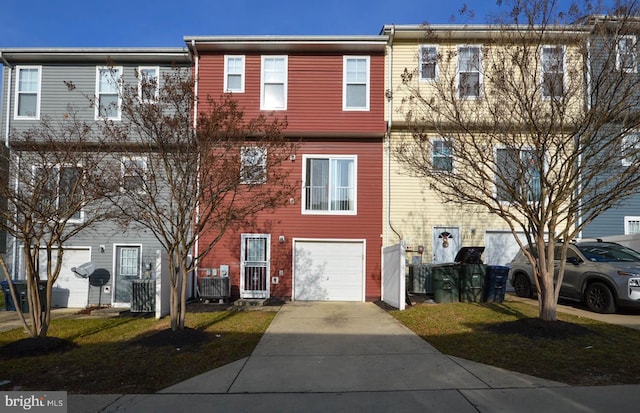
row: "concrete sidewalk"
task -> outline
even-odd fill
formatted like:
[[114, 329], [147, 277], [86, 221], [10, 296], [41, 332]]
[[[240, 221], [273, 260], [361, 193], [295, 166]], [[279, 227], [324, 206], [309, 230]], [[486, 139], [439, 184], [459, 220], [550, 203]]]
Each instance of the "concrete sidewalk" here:
[[297, 302], [284, 305], [250, 357], [198, 376], [151, 395], [69, 395], [69, 412], [181, 412], [204, 411], [261, 412], [325, 412], [329, 411], [382, 412], [424, 411], [435, 412], [617, 412], [636, 411], [640, 405], [640, 386], [572, 387], [444, 355], [372, 303], [303, 303]]

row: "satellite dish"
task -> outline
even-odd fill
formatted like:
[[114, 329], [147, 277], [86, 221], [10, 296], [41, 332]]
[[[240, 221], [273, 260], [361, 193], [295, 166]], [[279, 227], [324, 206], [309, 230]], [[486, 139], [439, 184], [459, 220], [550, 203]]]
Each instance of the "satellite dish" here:
[[77, 267], [72, 267], [71, 270], [77, 276], [83, 278], [88, 278], [90, 274], [94, 272], [95, 268], [95, 264], [91, 262], [87, 262], [87, 263], [82, 264]]

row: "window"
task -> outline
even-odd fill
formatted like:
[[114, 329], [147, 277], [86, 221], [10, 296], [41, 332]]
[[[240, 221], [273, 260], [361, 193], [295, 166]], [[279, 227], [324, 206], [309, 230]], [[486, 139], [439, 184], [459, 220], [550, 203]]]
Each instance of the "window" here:
[[564, 47], [560, 46], [544, 46], [542, 49], [542, 74], [541, 78], [542, 84], [542, 94], [544, 98], [559, 97], [563, 95], [564, 89]]
[[640, 217], [636, 216], [625, 216], [624, 219], [624, 234], [627, 235], [636, 234], [640, 233]]
[[287, 106], [287, 62], [288, 60], [286, 56], [262, 56], [262, 63], [261, 90], [261, 110], [286, 110]]
[[636, 41], [636, 36], [628, 36], [623, 36], [618, 40], [617, 44], [616, 69], [627, 73], [637, 73]]
[[158, 99], [159, 89], [159, 67], [138, 67], [138, 92], [140, 101], [145, 102], [153, 102]]
[[245, 56], [225, 56], [224, 79], [224, 92], [239, 93], [244, 93], [245, 81]]
[[640, 132], [636, 132], [623, 137], [621, 150], [622, 154], [622, 166], [629, 166], [633, 164], [638, 162], [638, 158], [640, 157]]
[[95, 115], [96, 119], [105, 118], [115, 120], [120, 120], [120, 85], [122, 73], [122, 67], [117, 67], [113, 68], [107, 67], [97, 67], [96, 97], [96, 111]]
[[343, 213], [356, 213], [356, 158], [352, 156], [305, 156], [303, 175], [304, 180], [303, 205], [303, 212], [310, 213], [321, 213], [332, 212]]
[[144, 190], [144, 185], [146, 180], [147, 168], [147, 161], [146, 157], [124, 157], [121, 162], [122, 172], [122, 189], [126, 191], [133, 191], [140, 192]]
[[531, 149], [505, 148], [500, 148], [496, 150], [496, 166], [497, 170], [496, 179], [496, 196], [501, 201], [512, 202], [518, 199], [525, 199], [529, 202], [539, 201], [541, 194], [540, 181], [541, 175], [538, 166], [540, 162], [536, 157], [536, 152]]
[[369, 68], [370, 64], [369, 57], [365, 56], [361, 57], [355, 57], [345, 56], [343, 60], [343, 110], [369, 110], [369, 95], [370, 91], [369, 80]]
[[481, 97], [481, 88], [482, 84], [481, 71], [481, 50], [480, 46], [458, 46], [458, 78], [457, 82], [458, 86], [458, 96], [461, 98], [477, 98]]
[[133, 277], [139, 277], [141, 268], [140, 263], [140, 247], [134, 247], [117, 247], [118, 263], [118, 275], [122, 276]]
[[438, 55], [438, 51], [437, 46], [431, 45], [421, 45], [419, 55], [420, 80], [432, 81], [437, 79], [438, 72], [437, 63]]
[[50, 166], [48, 167], [36, 167], [34, 171], [34, 188], [40, 191], [40, 204], [39, 211], [42, 218], [56, 217], [60, 220], [82, 220], [82, 180], [83, 171], [82, 167], [76, 166]]
[[432, 165], [434, 170], [438, 171], [447, 172], [451, 172], [453, 169], [453, 151], [450, 142], [441, 139], [437, 139], [432, 141]]
[[16, 73], [16, 96], [15, 119], [39, 119], [40, 113], [40, 100], [41, 78], [41, 67], [34, 67], [18, 66]]
[[267, 178], [266, 162], [267, 153], [266, 148], [262, 148], [253, 146], [255, 147], [246, 147], [241, 149], [241, 182], [244, 184], [262, 184], [266, 182]]

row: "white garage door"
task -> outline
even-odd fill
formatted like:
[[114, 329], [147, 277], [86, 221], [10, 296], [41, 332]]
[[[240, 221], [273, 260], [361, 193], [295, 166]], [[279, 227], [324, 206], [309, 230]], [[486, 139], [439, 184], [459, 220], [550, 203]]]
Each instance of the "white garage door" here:
[[365, 250], [363, 241], [306, 241], [297, 240], [294, 244], [294, 273], [293, 294], [294, 300], [311, 301], [364, 301], [364, 264]]
[[[510, 231], [486, 231], [485, 236], [485, 250], [483, 256], [483, 262], [488, 265], [497, 265], [504, 266], [510, 263], [511, 261], [519, 251], [519, 247], [513, 235]], [[526, 243], [526, 238], [524, 233], [518, 233], [519, 238]]]
[[[71, 269], [79, 266], [90, 261], [91, 257], [90, 249], [86, 248], [65, 248], [61, 271], [56, 281], [53, 286], [52, 301], [52, 307], [74, 307], [83, 308], [87, 306], [88, 302], [88, 290], [89, 286], [87, 278], [83, 278], [75, 274]], [[44, 265], [44, 257], [41, 257], [41, 269]], [[40, 276], [46, 279], [46, 272]]]

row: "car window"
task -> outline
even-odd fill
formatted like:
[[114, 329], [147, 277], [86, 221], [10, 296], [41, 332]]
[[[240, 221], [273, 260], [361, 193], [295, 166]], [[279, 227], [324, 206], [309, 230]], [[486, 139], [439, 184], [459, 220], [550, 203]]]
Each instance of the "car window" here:
[[588, 260], [596, 262], [636, 261], [640, 261], [640, 253], [637, 252], [631, 249], [620, 245], [612, 244], [605, 244], [601, 245], [593, 245], [579, 246], [580, 251], [583, 253]]

